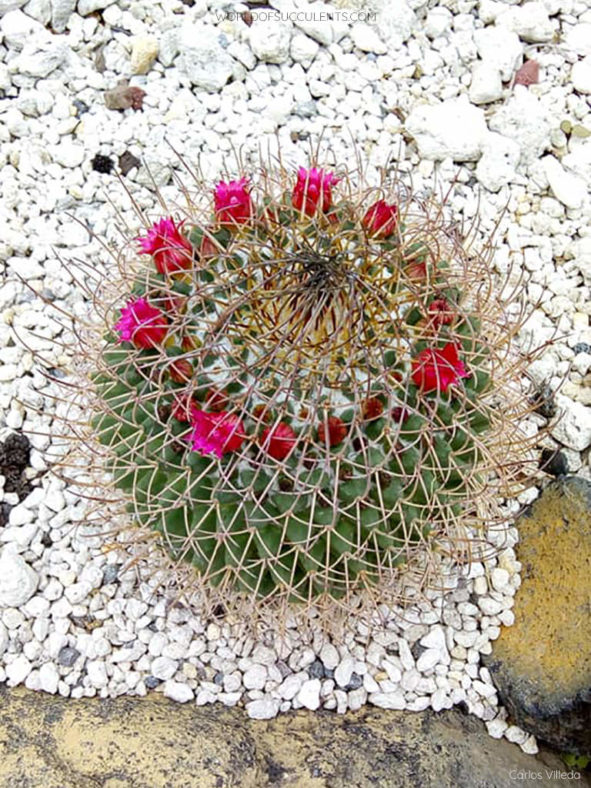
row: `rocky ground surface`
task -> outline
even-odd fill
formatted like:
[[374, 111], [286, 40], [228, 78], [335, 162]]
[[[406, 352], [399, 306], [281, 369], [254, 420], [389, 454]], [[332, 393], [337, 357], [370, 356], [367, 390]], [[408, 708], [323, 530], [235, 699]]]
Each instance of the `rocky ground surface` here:
[[[521, 337], [524, 347], [556, 338], [530, 370], [536, 385], [549, 387], [562, 417], [543, 440], [557, 474], [569, 470], [590, 479], [591, 257], [591, 12], [586, 1], [552, 0], [515, 5], [491, 0], [450, 0], [444, 3], [373, 0], [335, 4], [341, 16], [329, 21], [324, 4], [314, 2], [308, 17], [289, 16], [291, 4], [272, 1], [285, 17], [270, 20], [271, 12], [214, 1], [111, 3], [101, 0], [0, 0], [0, 277], [0, 523], [0, 681], [73, 698], [158, 692], [183, 703], [243, 705], [253, 719], [267, 719], [289, 709], [356, 711], [369, 704], [391, 710], [443, 710], [460, 703], [487, 722], [489, 732], [536, 752], [535, 738], [509, 721], [483, 660], [503, 627], [514, 623], [513, 598], [521, 582], [521, 564], [515, 557], [516, 529], [488, 536], [497, 556], [474, 564], [468, 577], [455, 578], [445, 601], [437, 594], [371, 636], [356, 624], [338, 648], [318, 633], [309, 643], [293, 629], [286, 640], [237, 638], [223, 621], [203, 621], [156, 592], [146, 572], [121, 574], [122, 556], [102, 551], [103, 539], [82, 526], [86, 510], [76, 494], [46, 472], [61, 450], [49, 437], [64, 406], [44, 399], [55, 377], [63, 377], [76, 347], [60, 345], [61, 328], [51, 308], [85, 313], [84, 295], [57, 257], [81, 259], [98, 266], [100, 248], [83, 225], [110, 244], [118, 238], [118, 222], [138, 227], [129, 195], [155, 218], [159, 215], [154, 186], [171, 205], [179, 195], [172, 175], [187, 180], [174, 150], [212, 177], [235, 167], [232, 149], [242, 146], [245, 160], [260, 146], [280, 144], [287, 163], [306, 163], [309, 141], [323, 130], [336, 161], [353, 162], [352, 138], [372, 169], [392, 154], [417, 191], [432, 192], [435, 170], [442, 192], [450, 186], [449, 214], [468, 223], [478, 214], [483, 238], [499, 222], [496, 270], [525, 276], [533, 315]], [[532, 432], [545, 425], [549, 409], [530, 418]], [[511, 504], [513, 512], [532, 500], [536, 491]], [[35, 365], [31, 351], [44, 354], [45, 369]], [[35, 297], [20, 278], [43, 296]]]
[[505, 788], [533, 780], [540, 785], [575, 784], [583, 788], [591, 784], [587, 775], [566, 766], [555, 754], [542, 750], [537, 756], [527, 755], [510, 742], [490, 738], [481, 722], [456, 710], [436, 714], [431, 711], [416, 714], [368, 708], [340, 718], [324, 711], [317, 714], [291, 713], [266, 722], [251, 722], [238, 710], [216, 706], [206, 711], [160, 698], [141, 700], [130, 698], [109, 699], [101, 703], [88, 699], [77, 703], [20, 689], [0, 694], [0, 784], [5, 788], [160, 788], [347, 788], [370, 785], [379, 788]]

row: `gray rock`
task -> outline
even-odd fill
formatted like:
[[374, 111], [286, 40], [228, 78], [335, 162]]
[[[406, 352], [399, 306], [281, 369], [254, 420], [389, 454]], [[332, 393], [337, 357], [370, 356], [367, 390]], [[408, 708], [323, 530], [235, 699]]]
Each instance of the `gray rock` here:
[[72, 647], [68, 646], [64, 646], [59, 652], [57, 657], [59, 664], [68, 667], [72, 667], [76, 661], [80, 656], [80, 652], [76, 649]]

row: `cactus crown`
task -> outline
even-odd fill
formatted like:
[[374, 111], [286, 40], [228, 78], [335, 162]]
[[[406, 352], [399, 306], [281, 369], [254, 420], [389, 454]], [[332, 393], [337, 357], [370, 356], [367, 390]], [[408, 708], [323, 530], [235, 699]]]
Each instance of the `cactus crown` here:
[[483, 527], [499, 519], [499, 496], [509, 494], [527, 455], [528, 443], [518, 425], [529, 405], [517, 379], [523, 364], [513, 353], [511, 343], [521, 316], [509, 314], [493, 286], [490, 264], [492, 245], [482, 255], [468, 248], [445, 221], [440, 203], [419, 201], [395, 180], [370, 189], [359, 175], [314, 167], [293, 172], [279, 166], [223, 183], [189, 198], [183, 218], [167, 216], [150, 225], [118, 259], [117, 285], [102, 283], [103, 301], [96, 300], [103, 340], [88, 342], [91, 386], [83, 395], [93, 414], [85, 440], [102, 446], [102, 467], [110, 471], [133, 523], [156, 534], [170, 557], [213, 600], [251, 599], [256, 604], [334, 602], [346, 608], [359, 598], [384, 599], [399, 592], [399, 578], [413, 572], [427, 583], [447, 557], [465, 560], [467, 547]]

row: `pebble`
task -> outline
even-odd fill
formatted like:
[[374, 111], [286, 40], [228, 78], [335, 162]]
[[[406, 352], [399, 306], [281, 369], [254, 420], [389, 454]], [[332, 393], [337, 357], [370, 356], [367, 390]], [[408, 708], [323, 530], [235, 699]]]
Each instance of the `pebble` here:
[[162, 656], [154, 659], [151, 664], [151, 673], [154, 677], [165, 681], [172, 678], [175, 674], [178, 668], [178, 664], [175, 660]]
[[276, 64], [284, 63], [288, 58], [290, 50], [291, 34], [291, 27], [281, 22], [265, 21], [255, 21], [251, 26], [249, 32], [249, 43], [255, 56], [261, 61]]
[[497, 66], [487, 61], [478, 63], [473, 67], [469, 92], [469, 97], [471, 102], [478, 105], [491, 103], [501, 98], [503, 94], [503, 89], [500, 71]]
[[57, 692], [60, 678], [59, 674], [54, 664], [50, 663], [44, 663], [39, 670], [39, 680], [40, 688], [44, 691], [53, 694]]
[[245, 707], [248, 715], [251, 719], [262, 720], [271, 719], [278, 715], [279, 707], [279, 702], [275, 699], [268, 697], [267, 697], [246, 703]]
[[163, 692], [164, 696], [180, 703], [185, 703], [193, 700], [195, 696], [193, 690], [186, 684], [175, 681], [169, 680], [164, 682], [163, 687]]
[[297, 695], [297, 699], [304, 707], [313, 711], [319, 708], [320, 704], [320, 695], [321, 683], [319, 679], [311, 679], [303, 683]]
[[26, 603], [33, 595], [37, 589], [39, 582], [39, 577], [33, 568], [9, 545], [3, 548], [0, 554], [0, 607], [17, 607]]
[[153, 36], [138, 36], [133, 39], [130, 65], [131, 73], [135, 75], [143, 75], [149, 72], [159, 53], [159, 44], [158, 39]]
[[547, 156], [542, 159], [542, 163], [552, 191], [555, 197], [568, 208], [579, 208], [585, 199], [587, 192], [587, 188], [585, 183], [581, 178], [566, 171], [558, 160], [553, 156]]

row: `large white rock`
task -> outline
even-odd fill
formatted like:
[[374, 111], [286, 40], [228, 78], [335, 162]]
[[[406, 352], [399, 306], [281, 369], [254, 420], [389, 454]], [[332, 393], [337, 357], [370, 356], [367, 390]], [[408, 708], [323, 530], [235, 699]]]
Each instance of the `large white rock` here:
[[0, 19], [0, 33], [3, 38], [3, 43], [10, 48], [14, 49], [21, 50], [30, 38], [31, 34], [41, 33], [43, 36], [45, 31], [40, 23], [34, 19], [28, 16], [20, 10], [16, 9], [10, 11]]
[[487, 61], [482, 61], [474, 65], [472, 72], [469, 94], [470, 101], [475, 104], [486, 104], [497, 100], [502, 97], [503, 89], [500, 71], [497, 66]]
[[0, 555], [0, 607], [18, 607], [28, 601], [36, 591], [39, 583], [39, 578], [36, 571], [9, 545], [4, 548]]
[[571, 79], [573, 86], [579, 93], [591, 94], [591, 54], [582, 60], [573, 65], [571, 73]]
[[406, 120], [406, 131], [415, 138], [421, 157], [431, 160], [442, 160], [449, 157], [458, 162], [477, 161], [480, 157], [487, 129], [483, 110], [472, 106], [464, 94], [458, 98], [450, 99], [436, 105], [416, 105]]
[[547, 156], [542, 159], [542, 163], [552, 191], [555, 197], [568, 208], [576, 209], [581, 206], [585, 198], [587, 191], [586, 183], [580, 178], [564, 169], [561, 163], [553, 156]]
[[218, 39], [219, 31], [214, 26], [205, 24], [185, 25], [180, 29], [179, 46], [180, 54], [178, 60], [179, 67], [194, 85], [210, 92], [215, 92], [221, 89], [228, 81], [233, 73], [235, 60], [225, 51]]
[[520, 162], [527, 164], [536, 162], [546, 149], [551, 148], [551, 133], [554, 122], [554, 116], [550, 109], [541, 103], [525, 86], [517, 85], [514, 89], [514, 94], [489, 118], [489, 128], [513, 140], [519, 145], [521, 151]]
[[286, 62], [289, 56], [291, 37], [291, 27], [285, 23], [270, 21], [255, 21], [250, 28], [249, 35], [250, 46], [253, 52], [259, 60], [274, 64], [280, 64]]
[[516, 70], [521, 64], [523, 56], [523, 46], [515, 32], [499, 27], [487, 27], [474, 31], [474, 39], [478, 53], [482, 59], [490, 65], [499, 69], [502, 79], [506, 82], [510, 80]]
[[476, 166], [476, 177], [481, 184], [491, 192], [497, 192], [506, 185], [517, 177], [516, 170], [521, 154], [521, 149], [515, 141], [498, 133], [490, 132], [485, 139], [482, 150], [482, 155]]

